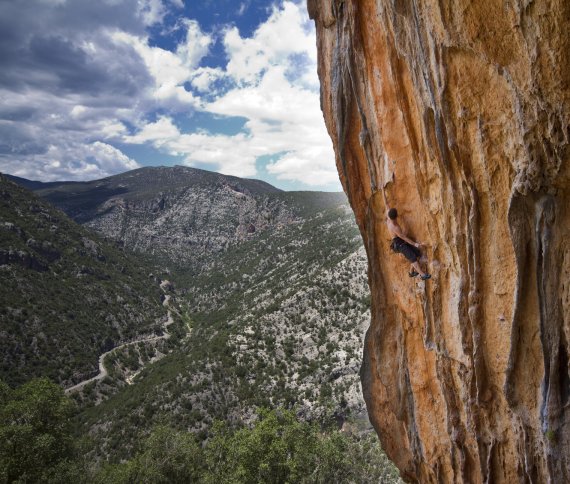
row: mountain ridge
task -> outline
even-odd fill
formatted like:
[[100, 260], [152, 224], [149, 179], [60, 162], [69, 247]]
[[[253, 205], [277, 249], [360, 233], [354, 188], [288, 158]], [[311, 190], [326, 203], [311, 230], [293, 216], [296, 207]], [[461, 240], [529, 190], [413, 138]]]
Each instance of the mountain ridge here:
[[[233, 184], [243, 187], [256, 194], [268, 193], [279, 194], [318, 194], [325, 198], [329, 196], [334, 198], [339, 197], [346, 201], [346, 195], [341, 191], [301, 190], [285, 190], [278, 188], [263, 180], [250, 178], [244, 178], [196, 168], [179, 165], [173, 166], [147, 166], [124, 172], [99, 179], [84, 181], [61, 180], [44, 182], [25, 178], [5, 173], [0, 173], [8, 179], [28, 189], [57, 206], [65, 210], [62, 206], [64, 199], [74, 199], [69, 195], [79, 195], [83, 192], [92, 197], [91, 189], [107, 185], [116, 190], [118, 195], [128, 193], [127, 187], [121, 183], [137, 175], [146, 173], [160, 176], [152, 178], [152, 191], [169, 190], [181, 185], [187, 188], [206, 182], [213, 182]], [[160, 182], [161, 189], [157, 190], [156, 181]], [[71, 192], [71, 189], [80, 189], [75, 193]], [[109, 191], [108, 195], [112, 197], [114, 193]], [[192, 179], [192, 174], [200, 176]], [[72, 200], [72, 204], [78, 202]], [[67, 189], [59, 192], [63, 188]]]
[[259, 180], [243, 179], [188, 167], [177, 166], [173, 167], [145, 167], [91, 182], [51, 182], [46, 186], [27, 181], [20, 181], [36, 187], [34, 192], [64, 211], [76, 221], [87, 226], [133, 250], [161, 257], [167, 262], [179, 265], [191, 265], [199, 270], [200, 260], [210, 252], [222, 252], [265, 230], [273, 230], [298, 222], [306, 216], [346, 200], [345, 194], [330, 192], [285, 192]]

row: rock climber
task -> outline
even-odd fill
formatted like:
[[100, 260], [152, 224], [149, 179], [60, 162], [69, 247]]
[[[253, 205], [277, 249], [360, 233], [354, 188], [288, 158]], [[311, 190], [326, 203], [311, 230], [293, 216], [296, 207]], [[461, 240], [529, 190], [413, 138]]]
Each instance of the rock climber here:
[[426, 280], [431, 278], [430, 274], [423, 271], [420, 266], [419, 261], [422, 255], [419, 249], [422, 244], [418, 242], [415, 242], [406, 235], [400, 226], [397, 221], [398, 213], [396, 208], [390, 208], [387, 203], [385, 195], [384, 194], [385, 205], [387, 209], [387, 216], [386, 220], [390, 233], [394, 236], [390, 246], [394, 252], [403, 254], [410, 262], [412, 267], [409, 273], [409, 277], [415, 277], [419, 275], [422, 280]]

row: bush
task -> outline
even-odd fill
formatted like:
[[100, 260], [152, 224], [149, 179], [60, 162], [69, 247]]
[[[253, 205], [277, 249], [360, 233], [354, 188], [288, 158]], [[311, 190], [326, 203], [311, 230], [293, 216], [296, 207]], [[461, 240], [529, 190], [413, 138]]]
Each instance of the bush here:
[[65, 481], [77, 471], [73, 462], [73, 442], [70, 425], [73, 405], [70, 399], [65, 396], [62, 388], [45, 378], [32, 380], [14, 391], [0, 381], [0, 482]]
[[324, 433], [315, 425], [299, 421], [291, 411], [278, 409], [273, 411], [263, 410], [259, 412], [259, 420], [254, 427], [231, 431], [225, 424], [217, 423], [214, 427], [213, 436], [205, 448], [206, 471], [202, 478], [207, 483], [227, 482], [236, 483], [263, 482], [278, 483], [305, 483], [380, 482], [399, 482], [398, 474], [393, 465], [382, 452], [375, 436], [363, 443], [337, 431]]
[[157, 427], [144, 443], [142, 452], [125, 464], [109, 465], [101, 469], [93, 480], [100, 483], [182, 483], [197, 482], [209, 484], [228, 483], [318, 483], [329, 484], [349, 482], [368, 483], [400, 483], [396, 469], [382, 452], [375, 436], [366, 437], [361, 441], [337, 431], [324, 433], [315, 425], [299, 421], [292, 412], [280, 409], [271, 411], [261, 410], [256, 424], [251, 428], [232, 429], [226, 423], [216, 422], [205, 446], [201, 448], [192, 434], [181, 432], [165, 427]]
[[175, 431], [167, 427], [162, 426], [156, 428], [146, 440], [143, 451], [128, 463], [104, 467], [96, 478], [96, 482], [107, 483], [179, 483], [196, 482], [202, 474], [202, 464], [203, 460], [202, 451], [192, 434]]

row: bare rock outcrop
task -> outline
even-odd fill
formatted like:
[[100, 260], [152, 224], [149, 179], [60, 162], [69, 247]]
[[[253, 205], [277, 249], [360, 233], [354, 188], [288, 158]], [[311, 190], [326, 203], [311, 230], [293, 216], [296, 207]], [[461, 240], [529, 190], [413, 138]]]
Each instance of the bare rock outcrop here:
[[[570, 482], [570, 384], [569, 369], [570, 313], [570, 3], [566, 0], [449, 0], [308, 0], [309, 13], [316, 23], [323, 113], [335, 148], [337, 166], [363, 236], [368, 255], [373, 317], [366, 341], [361, 375], [369, 414], [387, 452], [406, 480], [422, 482]], [[399, 211], [411, 236], [425, 243], [433, 279], [426, 283], [407, 278], [404, 259], [390, 253], [382, 190]]]

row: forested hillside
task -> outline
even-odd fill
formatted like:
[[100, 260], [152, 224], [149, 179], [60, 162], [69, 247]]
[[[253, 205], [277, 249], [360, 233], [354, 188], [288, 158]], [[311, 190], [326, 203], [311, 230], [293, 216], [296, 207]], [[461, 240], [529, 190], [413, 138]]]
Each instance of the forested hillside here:
[[[237, 423], [253, 421], [256, 407], [285, 407], [294, 409], [306, 419], [324, 423], [354, 421], [359, 425], [367, 425], [358, 379], [360, 351], [364, 329], [369, 317], [365, 258], [350, 214], [345, 205], [339, 204], [285, 230], [268, 233], [218, 257], [212, 269], [198, 278], [179, 277], [185, 284], [178, 297], [191, 321], [191, 331], [179, 349], [142, 371], [129, 387], [116, 382], [122, 389], [117, 393], [108, 381], [88, 390], [79, 398], [85, 407], [82, 419], [84, 427], [97, 442], [97, 452], [117, 458], [130, 455], [130, 449], [153, 424], [166, 421], [178, 428], [191, 428], [205, 439], [215, 418]], [[89, 402], [103, 390], [113, 396], [97, 407], [89, 407]]]
[[0, 174], [0, 338], [2, 342], [0, 349], [0, 378], [12, 385], [20, 384], [35, 376], [47, 376], [64, 385], [75, 383], [96, 372], [98, 356], [120, 342], [158, 331], [166, 317], [166, 310], [161, 303], [162, 292], [159, 287], [159, 282], [151, 273], [152, 269], [117, 246], [69, 219], [65, 214]]

